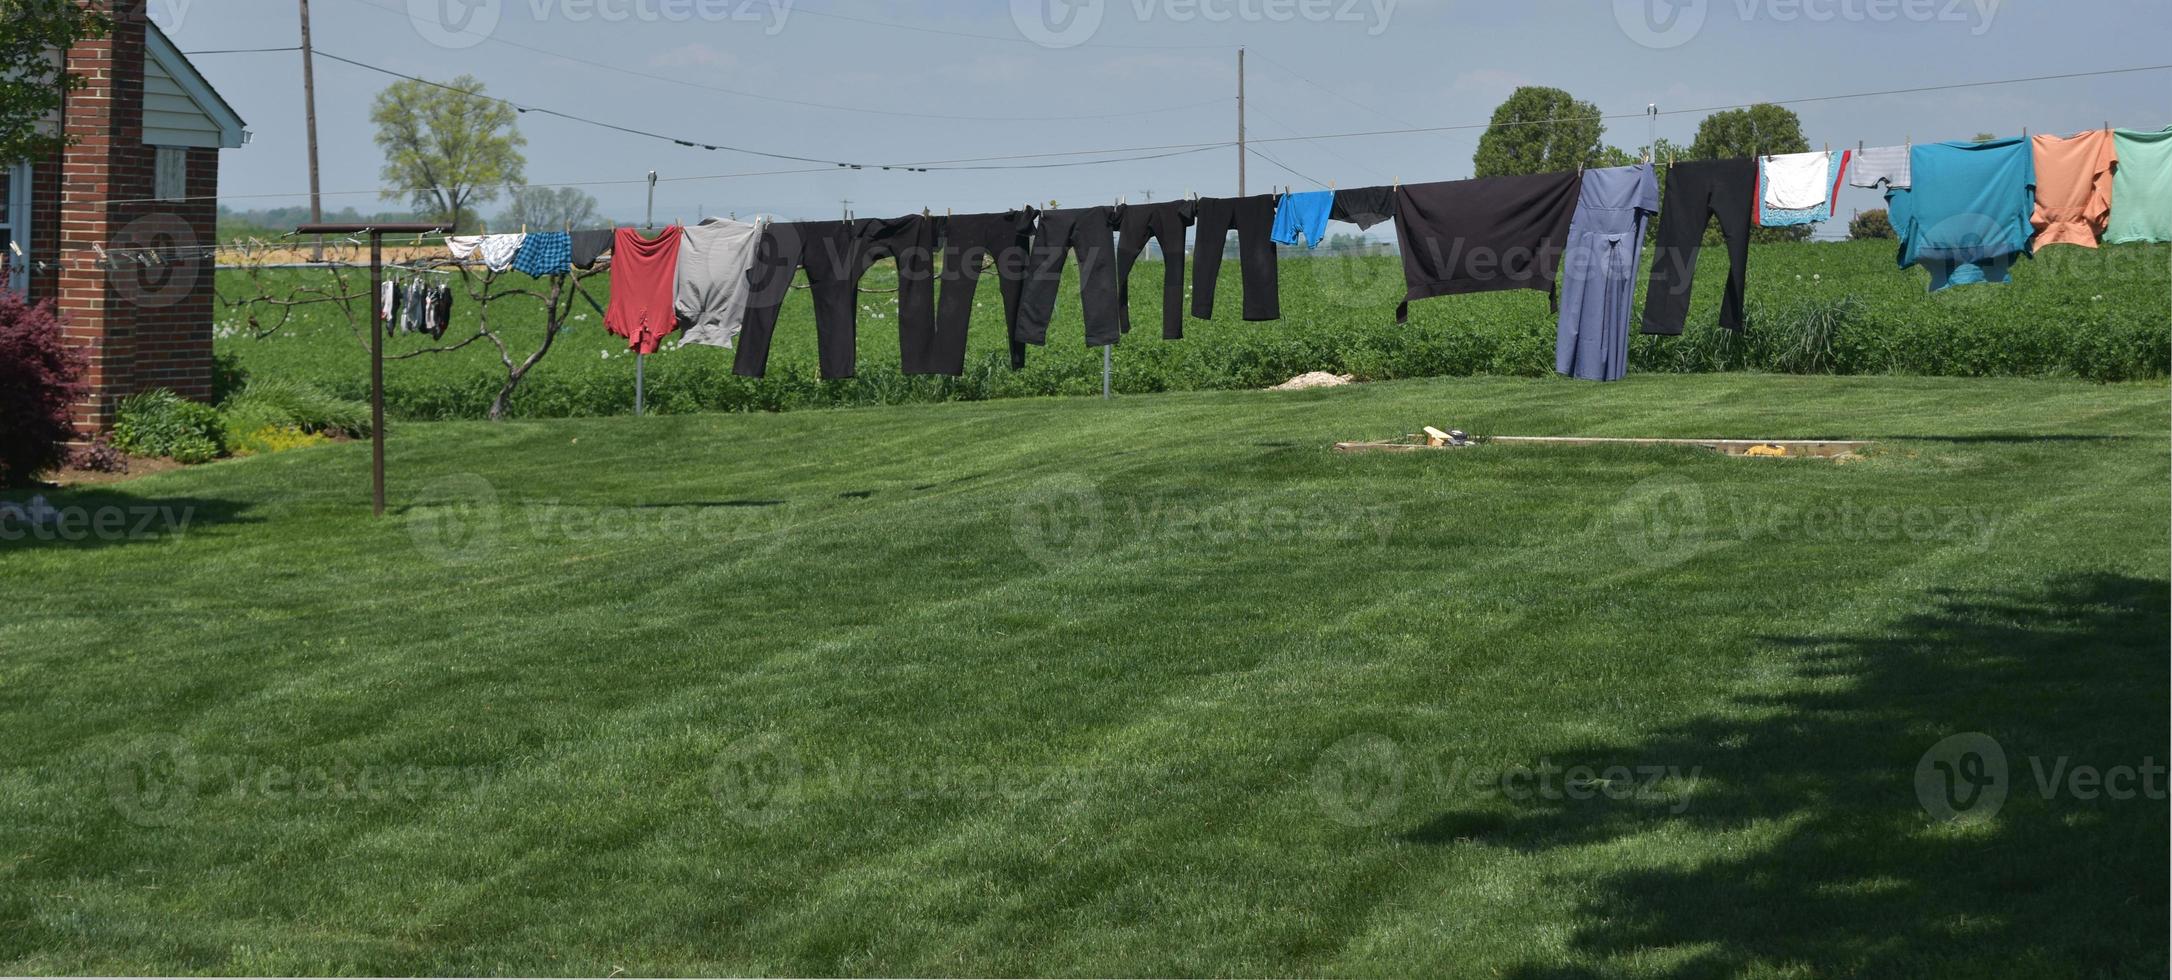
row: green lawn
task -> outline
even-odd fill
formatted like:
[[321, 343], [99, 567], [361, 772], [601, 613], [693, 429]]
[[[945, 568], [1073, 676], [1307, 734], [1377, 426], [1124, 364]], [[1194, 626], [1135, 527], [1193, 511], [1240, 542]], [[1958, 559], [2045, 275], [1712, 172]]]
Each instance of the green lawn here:
[[[2167, 971], [2168, 443], [2165, 386], [2012, 380], [1803, 377], [1637, 375], [1616, 386], [1505, 378], [1410, 381], [1304, 393], [1218, 392], [802, 412], [399, 426], [391, 435], [391, 515], [369, 518], [364, 444], [296, 450], [51, 496], [61, 508], [193, 507], [182, 534], [0, 543], [0, 734], [0, 971], [21, 972], [625, 974], [1322, 974], [2158, 977]], [[1507, 447], [1389, 456], [1338, 456], [1333, 440], [1392, 437], [1427, 423], [1485, 434], [1877, 438], [1877, 451], [1852, 462], [1724, 458], [1699, 451]], [[1916, 776], [1961, 764], [1960, 799], [1977, 804], [1951, 823], [1928, 813]], [[1982, 783], [1972, 757], [1925, 753], [1964, 732], [1996, 740], [2009, 778]]]

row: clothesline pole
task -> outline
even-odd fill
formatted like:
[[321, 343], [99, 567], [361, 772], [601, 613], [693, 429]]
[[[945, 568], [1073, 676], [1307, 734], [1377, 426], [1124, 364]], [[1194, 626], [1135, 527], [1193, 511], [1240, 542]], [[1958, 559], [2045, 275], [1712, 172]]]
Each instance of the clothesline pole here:
[[[645, 353], [637, 351], [636, 362], [636, 373], [634, 385], [634, 415], [639, 418], [645, 414]], [[658, 179], [657, 172], [652, 170], [647, 173], [648, 190], [644, 234], [654, 236], [654, 208], [655, 190]]]
[[1103, 395], [1105, 401], [1112, 398], [1111, 380], [1112, 374], [1112, 355], [1113, 345], [1103, 345], [1102, 350]]
[[296, 228], [296, 235], [311, 235], [365, 233], [369, 236], [371, 283], [367, 297], [369, 315], [365, 318], [371, 333], [371, 433], [372, 449], [371, 480], [373, 515], [380, 517], [384, 515], [386, 498], [385, 483], [383, 354], [384, 328], [379, 319], [383, 280], [382, 238], [387, 233], [419, 235], [447, 230], [444, 225], [421, 223], [397, 223], [375, 226], [368, 225], [310, 223]]

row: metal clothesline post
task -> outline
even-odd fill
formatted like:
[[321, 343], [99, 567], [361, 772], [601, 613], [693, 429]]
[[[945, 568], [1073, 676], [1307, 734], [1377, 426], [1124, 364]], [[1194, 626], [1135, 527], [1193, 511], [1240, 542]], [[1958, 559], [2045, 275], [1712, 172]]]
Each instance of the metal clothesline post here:
[[312, 235], [366, 233], [369, 237], [370, 251], [371, 286], [365, 298], [368, 314], [366, 319], [371, 335], [371, 431], [372, 451], [371, 474], [373, 515], [382, 517], [386, 503], [385, 481], [383, 352], [385, 331], [379, 320], [383, 276], [382, 239], [386, 233], [419, 235], [449, 230], [446, 225], [427, 223], [393, 223], [378, 225], [312, 223], [298, 226], [296, 235]]
[[[636, 374], [634, 388], [634, 413], [637, 418], [643, 416], [645, 411], [645, 354], [637, 350], [636, 363]], [[652, 170], [647, 173], [648, 191], [644, 233], [650, 235], [654, 233], [654, 204], [655, 190], [658, 178], [657, 172]]]

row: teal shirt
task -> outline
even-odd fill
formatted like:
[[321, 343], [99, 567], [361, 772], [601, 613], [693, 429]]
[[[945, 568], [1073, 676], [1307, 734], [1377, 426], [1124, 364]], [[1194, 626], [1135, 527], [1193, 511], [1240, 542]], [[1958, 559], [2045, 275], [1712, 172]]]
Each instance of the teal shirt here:
[[1911, 151], [1912, 188], [1888, 192], [1889, 214], [1901, 243], [1899, 265], [1922, 265], [1931, 275], [1931, 291], [1980, 282], [2007, 282], [2014, 258], [2030, 255], [2035, 177], [2033, 151], [2025, 139], [2011, 138], [1978, 143], [1961, 141], [1917, 146]]
[[2114, 130], [2114, 142], [2118, 160], [2114, 170], [2111, 209], [2106, 230], [2100, 239], [2107, 243], [2172, 241], [2172, 126], [2160, 131]]

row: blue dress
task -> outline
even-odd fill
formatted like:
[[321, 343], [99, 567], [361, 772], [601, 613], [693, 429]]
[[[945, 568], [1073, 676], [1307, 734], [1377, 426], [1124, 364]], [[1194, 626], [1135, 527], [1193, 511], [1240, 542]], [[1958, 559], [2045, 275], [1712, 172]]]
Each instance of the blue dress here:
[[1625, 375], [1634, 288], [1646, 226], [1659, 207], [1658, 185], [1651, 164], [1640, 163], [1633, 166], [1588, 170], [1583, 175], [1580, 196], [1571, 223], [1560, 275], [1561, 286], [1557, 341], [1557, 372], [1587, 380], [1618, 380]]

